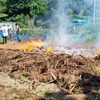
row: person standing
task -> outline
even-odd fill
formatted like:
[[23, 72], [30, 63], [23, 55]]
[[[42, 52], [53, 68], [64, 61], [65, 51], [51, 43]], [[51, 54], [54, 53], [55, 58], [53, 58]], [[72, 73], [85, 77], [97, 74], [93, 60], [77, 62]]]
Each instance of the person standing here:
[[16, 22], [15, 26], [16, 24], [15, 29], [18, 42], [21, 42], [20, 35], [20, 27]]
[[7, 26], [3, 25], [4, 26], [0, 28], [0, 29], [2, 32], [3, 44], [7, 44], [8, 33], [8, 29], [9, 29]]
[[8, 31], [9, 35], [9, 39], [12, 41], [13, 29], [11, 25], [9, 25], [8, 28], [9, 28]]

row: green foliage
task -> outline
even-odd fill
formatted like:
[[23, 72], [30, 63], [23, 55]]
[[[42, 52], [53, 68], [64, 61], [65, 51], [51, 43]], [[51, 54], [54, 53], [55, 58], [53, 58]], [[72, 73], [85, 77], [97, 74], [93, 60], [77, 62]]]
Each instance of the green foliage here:
[[32, 82], [27, 78], [28, 77], [23, 76], [21, 76], [21, 81], [28, 83]]
[[100, 93], [100, 87], [94, 87], [92, 88]]
[[0, 43], [2, 43], [3, 39], [1, 37], [0, 39]]
[[[58, 0], [0, 0], [0, 15], [1, 21], [10, 21], [17, 22], [19, 23], [21, 27], [25, 27], [29, 25], [28, 21], [34, 19], [33, 22], [34, 25], [40, 27], [40, 26], [42, 27], [49, 28], [50, 24], [52, 27], [52, 22], [53, 22], [50, 18], [54, 16], [57, 11], [57, 4]], [[67, 0], [67, 2], [65, 2], [65, 8], [64, 8], [66, 12], [67, 15], [71, 18], [75, 18], [90, 19], [90, 18], [92, 14], [92, 7], [93, 9], [92, 5], [93, 1], [85, 0]]]
[[34, 36], [36, 35], [39, 36], [43, 34], [49, 34], [50, 30], [50, 29], [40, 27], [36, 28], [34, 26], [33, 30], [32, 28], [22, 28], [20, 33], [23, 34], [28, 34]]
[[87, 95], [89, 98], [89, 100], [99, 100], [100, 98], [100, 94], [93, 94], [91, 93]]
[[[100, 66], [96, 66], [93, 70], [93, 73], [98, 76], [100, 76]], [[100, 87], [99, 88], [100, 90]]]
[[6, 5], [7, 0], [0, 0], [0, 18], [2, 18], [8, 16], [5, 12], [7, 8]]

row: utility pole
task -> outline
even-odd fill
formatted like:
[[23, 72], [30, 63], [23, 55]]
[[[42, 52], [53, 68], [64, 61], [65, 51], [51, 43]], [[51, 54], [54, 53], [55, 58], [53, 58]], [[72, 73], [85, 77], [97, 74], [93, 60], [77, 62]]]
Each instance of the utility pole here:
[[95, 23], [96, 11], [96, 0], [94, 0], [93, 3], [93, 20], [92, 18], [93, 21], [93, 25]]

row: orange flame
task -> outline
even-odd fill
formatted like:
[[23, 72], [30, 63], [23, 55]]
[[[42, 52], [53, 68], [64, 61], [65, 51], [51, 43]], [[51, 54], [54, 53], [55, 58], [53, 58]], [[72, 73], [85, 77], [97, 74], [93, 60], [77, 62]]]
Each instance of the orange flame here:
[[27, 42], [22, 44], [19, 49], [21, 51], [26, 51], [30, 52], [36, 48], [39, 47], [37, 48], [42, 48], [43, 46], [43, 41], [40, 39], [36, 40], [31, 40]]
[[26, 48], [26, 51], [31, 52], [34, 48], [34, 46], [30, 43], [29, 43]]
[[100, 55], [100, 49], [97, 49], [96, 51], [96, 55]]
[[43, 48], [44, 44], [43, 45], [43, 40], [41, 39], [33, 40], [35, 39], [30, 39], [29, 41], [25, 41], [20, 43], [21, 44], [16, 45], [15, 46], [16, 42], [5, 44], [7, 45], [0, 45], [0, 48], [6, 48], [4, 49], [9, 48], [11, 48], [18, 49], [18, 50], [26, 52], [27, 50], [27, 52], [31, 52], [36, 49], [37, 50], [36, 48], [38, 48], [42, 50], [44, 52], [53, 53], [54, 51], [52, 46], [48, 46], [47, 48]]
[[49, 46], [47, 49], [48, 54], [49, 53], [53, 53], [54, 51], [52, 46]]
[[36, 41], [36, 45], [38, 48], [42, 48], [43, 46], [43, 40], [42, 39], [38, 39], [37, 43]]
[[5, 48], [5, 45], [0, 45], [0, 48]]

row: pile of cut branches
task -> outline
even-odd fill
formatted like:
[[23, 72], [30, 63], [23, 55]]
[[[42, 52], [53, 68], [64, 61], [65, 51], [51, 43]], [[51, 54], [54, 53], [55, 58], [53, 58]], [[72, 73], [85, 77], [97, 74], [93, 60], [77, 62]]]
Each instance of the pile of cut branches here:
[[94, 91], [93, 87], [100, 87], [100, 71], [97, 73], [99, 73], [98, 75], [94, 74], [94, 71], [95, 67], [100, 66], [100, 55], [94, 58], [87, 58], [81, 55], [77, 56], [70, 55], [61, 53], [62, 54], [44, 53], [36, 52], [28, 53], [22, 52], [15, 50], [5, 50], [1, 49], [0, 52], [0, 71], [8, 73], [12, 78], [16, 78], [20, 79], [23, 77], [24, 77], [31, 81], [33, 87], [35, 87], [41, 83], [42, 82], [50, 84], [50, 83], [54, 83], [58, 85], [58, 87], [59, 87], [67, 93], [78, 92], [90, 92]]

